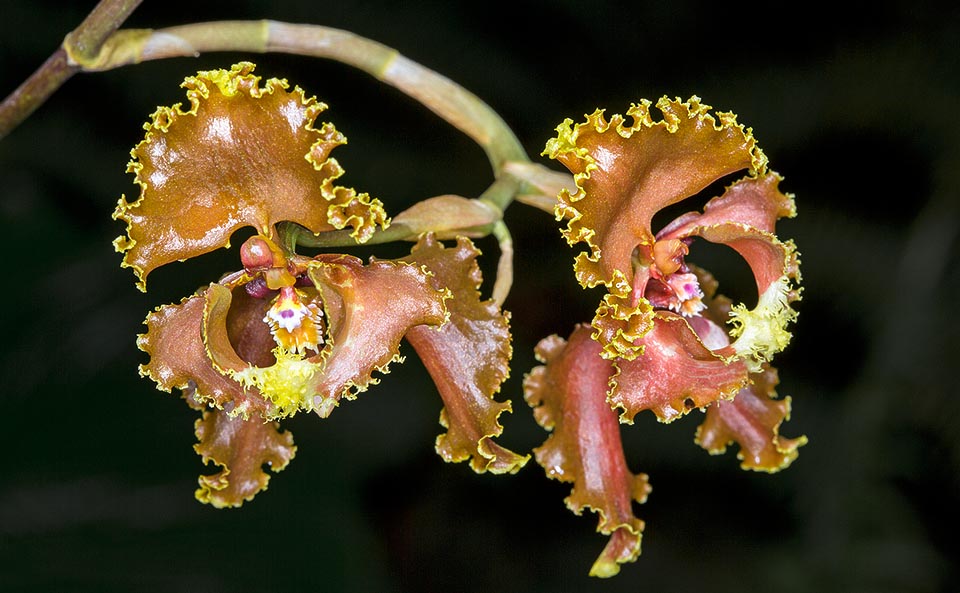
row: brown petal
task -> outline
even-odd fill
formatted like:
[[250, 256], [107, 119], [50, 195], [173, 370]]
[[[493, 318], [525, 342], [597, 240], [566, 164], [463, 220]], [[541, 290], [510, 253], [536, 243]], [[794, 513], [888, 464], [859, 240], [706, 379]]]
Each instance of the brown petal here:
[[751, 132], [738, 123], [732, 113], [711, 114], [696, 96], [685, 102], [664, 97], [656, 105], [663, 115], [663, 120], [655, 122], [651, 116], [649, 100], [633, 105], [626, 113], [634, 119], [632, 125], [625, 125], [624, 116], [614, 115], [607, 119], [599, 109], [579, 125], [567, 120], [557, 128], [558, 136], [547, 144], [544, 154], [561, 161], [575, 176], [577, 191], [572, 194], [565, 190], [560, 193], [556, 215], [570, 220], [564, 234], [570, 244], [586, 242], [591, 250], [576, 257], [577, 279], [585, 286], [621, 284], [632, 276], [631, 258], [637, 245], [652, 246], [651, 219], [656, 212], [695, 194], [717, 179], [742, 169], [761, 174], [766, 168], [766, 158], [757, 146]]
[[[213, 365], [203, 338], [203, 328], [210, 315], [219, 318], [223, 324], [226, 318], [226, 306], [208, 308], [208, 300], [223, 304], [218, 298], [229, 297], [230, 289], [214, 284], [200, 294], [184, 299], [180, 304], [164, 306], [149, 314], [145, 322], [149, 330], [138, 337], [138, 346], [150, 356], [150, 362], [140, 367], [141, 375], [151, 377], [161, 390], [169, 391], [173, 388], [184, 390], [192, 396], [192, 405], [210, 403], [218, 407], [226, 407], [227, 411], [245, 414], [252, 410], [262, 413], [270, 406], [255, 389], [244, 390], [239, 384], [219, 372]], [[224, 325], [223, 335], [212, 346], [218, 350], [228, 348], [232, 352]]]
[[605, 398], [609, 379], [614, 371], [613, 364], [600, 356], [601, 348], [590, 336], [589, 326], [577, 326], [567, 343], [556, 335], [542, 340], [536, 349], [537, 357], [547, 365], [535, 368], [524, 380], [525, 396], [540, 424], [553, 433], [541, 447], [535, 449], [536, 459], [551, 478], [575, 483], [566, 505], [579, 516], [586, 507], [600, 514], [598, 532], [612, 536], [591, 570], [590, 575], [604, 577], [616, 575], [620, 564], [635, 560], [639, 554], [644, 523], [633, 515], [632, 501], [644, 502], [650, 490], [646, 474], [632, 474], [627, 467], [621, 443], [619, 422]]
[[720, 399], [729, 399], [747, 384], [747, 367], [742, 361], [729, 362], [706, 347], [684, 318], [674, 313], [658, 311], [654, 321], [654, 327], [641, 341], [644, 347], [643, 354], [632, 360], [618, 360], [614, 363], [620, 372], [613, 377], [609, 401], [613, 408], [622, 408], [621, 421], [629, 423], [639, 411], [652, 410], [662, 422], [670, 422], [693, 409], [706, 406]]
[[309, 389], [314, 398], [314, 410], [323, 417], [328, 416], [343, 397], [353, 399], [356, 393], [379, 381], [371, 376], [374, 371], [385, 372], [389, 363], [399, 359], [399, 343], [409, 329], [419, 325], [440, 326], [448, 316], [444, 302], [449, 296], [449, 291], [435, 289], [426, 270], [406, 262], [373, 260], [365, 267], [358, 258], [346, 255], [320, 256], [309, 265], [308, 275], [320, 292], [328, 325], [328, 335], [325, 347], [318, 357], [323, 361], [323, 372], [316, 374], [310, 382]]
[[196, 420], [195, 431], [200, 442], [193, 447], [206, 463], [213, 463], [223, 468], [217, 474], [199, 476], [199, 488], [196, 492], [197, 499], [219, 508], [241, 506], [244, 501], [252, 500], [257, 493], [267, 488], [270, 477], [262, 468], [265, 463], [276, 473], [285, 468], [296, 452], [290, 431], [280, 432], [277, 422], [264, 422], [259, 419], [245, 420], [218, 410], [205, 410], [201, 419]]
[[732, 401], [717, 401], [707, 409], [706, 418], [697, 431], [696, 442], [712, 454], [723, 454], [728, 444], [736, 442], [740, 447], [738, 454], [743, 469], [773, 473], [786, 468], [798, 455], [797, 449], [808, 441], [805, 436], [792, 439], [782, 438], [778, 433], [782, 422], [789, 419], [790, 409], [790, 397], [775, 401], [776, 394], [774, 389], [778, 382], [776, 370], [766, 365], [763, 371], [750, 376], [753, 384], [741, 390]]
[[316, 232], [351, 226], [358, 242], [370, 237], [376, 225], [386, 226], [387, 221], [380, 202], [333, 183], [344, 171], [328, 153], [347, 140], [330, 124], [314, 127], [315, 118], [327, 107], [297, 87], [290, 91], [285, 80], [269, 79], [261, 89], [253, 64], [242, 62], [230, 69], [201, 72], [183, 82], [191, 107], [185, 112], [180, 105], [158, 108], [147, 125], [145, 138], [133, 149], [128, 167], [142, 191], [133, 204], [121, 198], [113, 217], [127, 222], [127, 235], [116, 239], [117, 250], [124, 253], [123, 266], [134, 268], [140, 289], [145, 290], [146, 276], [156, 267], [228, 246], [233, 231], [250, 225], [266, 236], [272, 236], [275, 222], [294, 221]]
[[406, 336], [417, 352], [437, 386], [445, 406], [441, 414], [441, 424], [449, 430], [437, 438], [436, 450], [448, 462], [459, 462], [470, 458], [470, 466], [477, 472], [514, 473], [524, 465], [530, 457], [517, 454], [494, 443], [492, 439], [503, 432], [498, 417], [503, 411], [511, 411], [511, 402], [496, 402], [493, 397], [509, 374], [509, 362], [512, 354], [508, 318], [492, 300], [480, 301], [479, 288], [482, 278], [475, 260], [480, 253], [467, 238], [459, 237], [456, 247], [446, 248], [431, 235], [424, 235], [413, 249], [412, 254], [404, 260], [421, 265], [433, 273], [436, 286], [449, 289], [453, 297], [446, 302], [450, 315], [449, 321], [439, 328], [424, 326], [411, 328]]

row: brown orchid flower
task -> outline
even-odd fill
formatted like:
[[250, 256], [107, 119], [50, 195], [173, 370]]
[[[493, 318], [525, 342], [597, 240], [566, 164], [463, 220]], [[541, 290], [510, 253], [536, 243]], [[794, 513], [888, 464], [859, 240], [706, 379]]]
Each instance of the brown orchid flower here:
[[[777, 219], [796, 215], [793, 197], [778, 190], [780, 176], [767, 170], [767, 160], [752, 136], [730, 113], [713, 113], [695, 97], [686, 102], [664, 98], [657, 103], [663, 119], [654, 121], [648, 100], [631, 107], [629, 126], [623, 116], [595, 112], [579, 125], [567, 119], [543, 152], [573, 172], [576, 191], [561, 190], [555, 212], [569, 223], [563, 233], [569, 244], [585, 243], [588, 250], [575, 257], [575, 275], [583, 287], [605, 286], [607, 290], [590, 326], [578, 326], [567, 342], [553, 335], [540, 343], [536, 353], [545, 366], [535, 368], [525, 381], [526, 396], [542, 426], [554, 432], [534, 453], [551, 477], [575, 483], [567, 505], [578, 514], [586, 507], [600, 513], [599, 531], [612, 537], [590, 574], [610, 577], [639, 555], [643, 523], [632, 514], [632, 501], [643, 502], [650, 490], [645, 474], [630, 474], [621, 448], [618, 421], [630, 424], [637, 413], [649, 409], [667, 423], [696, 408], [707, 410], [707, 419], [698, 431], [697, 442], [712, 453], [721, 453], [730, 442], [740, 443], [744, 468], [773, 472], [789, 465], [806, 439], [780, 439], [778, 426], [789, 414], [789, 399], [773, 401], [776, 373], [767, 362], [791, 340], [786, 327], [797, 316], [790, 304], [799, 298], [798, 256], [792, 242], [779, 240], [774, 233]], [[758, 289], [758, 304], [751, 310], [715, 294], [717, 285], [711, 275], [686, 262], [697, 238], [731, 247], [749, 263]], [[697, 194], [715, 181], [744, 169], [747, 174], [699, 211], [684, 214], [655, 233], [650, 226], [656, 212]]]
[[346, 228], [358, 243], [390, 223], [379, 201], [333, 183], [344, 171], [328, 153], [346, 139], [331, 125], [314, 123], [326, 106], [279, 79], [270, 79], [261, 87], [250, 63], [239, 63], [230, 70], [203, 71], [185, 81], [190, 108], [158, 108], [128, 168], [142, 192], [132, 204], [121, 198], [114, 217], [127, 222], [127, 235], [115, 241], [126, 266], [133, 268], [143, 291], [151, 269], [227, 246], [235, 230], [251, 226], [257, 232], [240, 247], [241, 268], [174, 305], [162, 306], [146, 318], [147, 331], [137, 343], [151, 358], [140, 370], [164, 390], [181, 389], [190, 405], [204, 412], [196, 427], [198, 454], [222, 467], [218, 474], [201, 477], [197, 498], [217, 506], [238, 506], [266, 487], [269, 478], [261, 466], [283, 469], [296, 452], [289, 432], [280, 432], [278, 420], [304, 410], [326, 418], [340, 403], [375, 384], [391, 362], [400, 361], [399, 344], [405, 337], [422, 358], [445, 403], [440, 420], [448, 431], [437, 439], [437, 451], [448, 461], [470, 460], [474, 471], [515, 472], [528, 460], [492, 442], [502, 429], [497, 418], [510, 404], [492, 399], [507, 376], [511, 353], [508, 317], [494, 302], [480, 300], [477, 251], [468, 239], [460, 237], [454, 247], [446, 247], [429, 233], [422, 235], [408, 257], [364, 262], [350, 255], [324, 254], [306, 258], [291, 251], [278, 230], [278, 222], [293, 222], [315, 234]]

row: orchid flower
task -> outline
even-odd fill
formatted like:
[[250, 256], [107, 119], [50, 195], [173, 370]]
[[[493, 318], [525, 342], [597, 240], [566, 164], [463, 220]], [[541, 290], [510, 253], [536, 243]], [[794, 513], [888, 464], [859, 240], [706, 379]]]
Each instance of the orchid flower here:
[[[632, 106], [625, 117], [597, 111], [578, 124], [566, 119], [543, 153], [561, 162], [574, 175], [575, 189], [560, 191], [555, 211], [558, 220], [568, 220], [563, 234], [570, 245], [584, 243], [588, 249], [576, 256], [574, 269], [581, 286], [606, 288], [591, 325], [579, 325], [567, 341], [553, 335], [537, 345], [537, 357], [546, 364], [531, 371], [525, 382], [526, 397], [543, 427], [554, 432], [534, 454], [549, 476], [575, 484], [566, 504], [578, 515], [586, 507], [600, 514], [598, 530], [611, 538], [590, 572], [597, 576], [610, 576], [639, 555], [643, 522], [633, 515], [632, 502], [643, 503], [650, 491], [646, 475], [629, 472], [621, 445], [618, 422], [631, 424], [636, 414], [647, 409], [667, 423], [698, 407], [708, 413], [696, 440], [711, 453], [721, 453], [732, 441], [740, 444], [744, 468], [773, 472], [788, 466], [806, 438], [781, 439], [778, 426], [789, 416], [789, 399], [773, 400], [776, 374], [768, 363], [791, 339], [787, 326], [797, 317], [791, 303], [799, 299], [799, 259], [794, 245], [775, 236], [776, 220], [796, 215], [793, 197], [778, 190], [781, 177], [767, 169], [767, 159], [751, 134], [731, 113], [713, 113], [696, 96], [685, 102], [663, 98], [656, 105], [663, 117], [655, 121], [649, 100]], [[732, 248], [751, 266], [759, 297], [753, 309], [716, 295], [717, 282], [708, 273], [687, 262], [698, 238]], [[685, 213], [656, 232], [651, 227], [655, 214], [742, 170], [746, 173], [700, 211]]]
[[380, 201], [334, 183], [344, 172], [329, 152], [347, 140], [330, 124], [315, 122], [326, 106], [280, 79], [268, 79], [261, 88], [252, 64], [243, 62], [228, 70], [202, 71], [184, 82], [190, 107], [161, 107], [154, 113], [128, 167], [141, 191], [134, 203], [121, 198], [113, 217], [127, 222], [127, 233], [114, 242], [145, 291], [147, 276], [154, 268], [229, 246], [233, 232], [249, 226], [256, 232], [240, 247], [240, 267], [174, 305], [160, 307], [146, 318], [147, 331], [137, 343], [151, 358], [140, 370], [163, 390], [180, 389], [191, 406], [203, 412], [196, 426], [198, 454], [221, 468], [217, 474], [200, 477], [197, 498], [218, 507], [239, 506], [268, 485], [265, 463], [277, 472], [285, 467], [296, 451], [290, 432], [281, 432], [278, 421], [302, 411], [328, 417], [338, 405], [377, 383], [391, 362], [400, 361], [399, 346], [405, 337], [423, 360], [445, 402], [439, 419], [447, 431], [436, 440], [437, 452], [448, 461], [468, 460], [476, 472], [515, 473], [528, 459], [492, 442], [503, 431], [497, 417], [511, 405], [492, 398], [507, 376], [511, 354], [508, 316], [494, 302], [480, 300], [476, 247], [464, 236], [449, 248], [429, 233], [422, 234], [408, 257], [364, 263], [352, 255], [322, 253], [311, 258], [295, 253], [278, 229], [279, 223], [294, 223], [314, 234], [344, 229], [359, 244], [390, 223]]

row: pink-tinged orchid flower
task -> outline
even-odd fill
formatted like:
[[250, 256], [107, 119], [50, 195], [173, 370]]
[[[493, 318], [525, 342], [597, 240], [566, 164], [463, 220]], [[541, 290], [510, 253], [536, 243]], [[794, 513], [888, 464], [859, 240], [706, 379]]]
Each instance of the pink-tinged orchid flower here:
[[378, 382], [375, 373], [387, 373], [389, 363], [399, 360], [400, 341], [405, 337], [419, 354], [438, 387], [445, 406], [439, 419], [448, 432], [437, 439], [437, 451], [448, 461], [469, 460], [474, 471], [515, 472], [528, 460], [492, 442], [502, 429], [497, 417], [511, 405], [492, 398], [507, 375], [511, 353], [508, 317], [494, 302], [480, 300], [477, 250], [465, 237], [449, 248], [425, 233], [407, 257], [391, 261], [372, 259], [367, 265], [353, 255], [323, 254], [309, 258], [289, 251], [278, 236], [277, 223], [294, 222], [314, 233], [347, 228], [359, 243], [390, 223], [379, 201], [333, 183], [344, 171], [328, 154], [346, 139], [330, 124], [314, 125], [325, 106], [282, 80], [271, 79], [261, 88], [250, 63], [241, 63], [228, 70], [202, 72], [184, 81], [191, 109], [160, 108], [153, 116], [128, 168], [142, 191], [135, 203], [121, 199], [114, 216], [127, 222], [127, 234], [115, 242], [145, 291], [147, 274], [156, 267], [228, 246], [233, 231], [250, 226], [257, 232], [240, 247], [241, 268], [174, 305], [162, 306], [146, 318], [147, 331], [137, 343], [151, 358], [140, 370], [164, 390], [181, 389], [190, 405], [204, 412], [196, 427], [198, 454], [222, 468], [217, 475], [201, 476], [197, 499], [218, 506], [239, 506], [268, 485], [263, 463], [282, 470], [296, 452], [289, 432], [280, 432], [278, 421], [304, 410], [326, 418], [339, 404]]
[[[645, 474], [631, 475], [623, 460], [617, 421], [630, 424], [637, 413], [647, 409], [667, 423], [696, 408], [707, 410], [707, 419], [697, 432], [697, 442], [712, 453], [721, 453], [730, 442], [740, 443], [743, 467], [773, 472], [789, 465], [806, 439], [781, 439], [778, 426], [789, 414], [789, 399], [773, 401], [776, 374], [767, 362], [791, 340], [787, 327], [797, 316], [790, 304], [799, 298], [798, 256], [792, 242], [779, 240], [774, 233], [777, 219], [796, 215], [792, 196], [779, 192], [780, 177], [767, 169], [767, 160], [752, 136], [730, 113], [713, 113], [695, 97], [686, 102], [664, 98], [656, 104], [663, 118], [655, 121], [648, 100], [631, 107], [626, 118], [597, 111], [580, 124], [566, 120], [543, 152], [572, 171], [577, 189], [559, 193], [556, 218], [569, 221], [563, 233], [569, 244], [585, 243], [588, 250], [575, 257], [575, 276], [584, 287], [604, 286], [607, 290], [590, 326], [578, 326], [567, 343], [554, 336], [541, 342], [536, 353], [545, 366], [534, 369], [525, 382], [526, 396], [542, 425], [553, 433], [535, 456], [550, 476], [575, 483], [567, 505], [577, 513], [587, 506], [600, 514], [600, 531], [612, 537], [590, 574], [610, 577], [639, 555], [642, 522], [632, 514], [631, 501], [643, 502], [649, 490]], [[717, 284], [709, 274], [687, 262], [698, 238], [731, 247], [749, 263], [759, 292], [756, 307], [734, 306], [716, 294]], [[705, 205], [703, 211], [686, 213], [656, 232], [651, 227], [654, 214], [739, 171], [747, 174]]]

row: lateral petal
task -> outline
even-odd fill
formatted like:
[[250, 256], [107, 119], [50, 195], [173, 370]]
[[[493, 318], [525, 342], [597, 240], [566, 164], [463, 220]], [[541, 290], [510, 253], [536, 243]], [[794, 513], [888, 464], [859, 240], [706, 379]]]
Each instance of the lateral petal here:
[[[225, 323], [226, 308], [211, 312], [206, 304], [212, 293], [222, 296], [221, 291], [229, 295], [230, 290], [215, 283], [199, 294], [186, 298], [179, 305], [166, 305], [151, 313], [145, 321], [148, 331], [138, 337], [138, 346], [150, 356], [149, 363], [140, 366], [140, 375], [150, 377], [164, 392], [176, 388], [191, 396], [193, 407], [209, 403], [235, 414], [253, 411], [264, 413], [271, 406], [256, 389], [245, 389], [215, 368], [208, 354], [209, 350], [204, 340], [203, 329], [210, 315], [222, 315]], [[213, 345], [214, 349], [234, 351], [228, 342], [218, 340]], [[227, 340], [225, 328], [222, 340]]]
[[317, 358], [323, 360], [323, 372], [315, 374], [310, 380], [308, 388], [313, 398], [312, 409], [326, 418], [342, 398], [353, 399], [357, 393], [378, 382], [373, 376], [374, 371], [385, 373], [390, 362], [400, 360], [399, 343], [410, 328], [420, 325], [440, 326], [447, 320], [448, 312], [443, 302], [451, 295], [448, 290], [435, 288], [428, 273], [420, 266], [403, 261], [372, 260], [366, 267], [358, 258], [347, 255], [318, 256], [308, 267], [308, 274], [321, 296], [328, 325], [328, 336], [323, 350]]
[[766, 364], [762, 372], [751, 375], [752, 384], [739, 392], [733, 400], [716, 402], [707, 409], [705, 421], [698, 427], [695, 441], [713, 455], [725, 453], [727, 445], [736, 442], [740, 448], [737, 456], [743, 469], [773, 473], [788, 467], [797, 456], [799, 447], [807, 443], [805, 436], [789, 439], [781, 437], [779, 433], [780, 425], [790, 416], [790, 397], [776, 401], [775, 388], [778, 382], [777, 371]]
[[599, 514], [598, 531], [611, 537], [590, 571], [591, 576], [608, 577], [618, 574], [621, 564], [634, 561], [639, 555], [644, 522], [633, 515], [632, 501], [643, 503], [650, 491], [647, 475], [630, 473], [623, 452], [617, 415], [606, 402], [607, 384], [614, 371], [613, 364], [601, 357], [601, 346], [590, 337], [590, 327], [581, 325], [575, 329], [568, 342], [556, 336], [547, 337], [538, 344], [535, 354], [546, 365], [537, 367], [524, 379], [525, 397], [540, 425], [553, 432], [543, 445], [534, 450], [537, 461], [551, 478], [573, 483], [571, 494], [566, 499], [567, 507], [579, 516], [587, 508]]
[[497, 418], [503, 411], [512, 411], [510, 402], [497, 402], [493, 397], [509, 374], [509, 362], [512, 354], [508, 315], [491, 300], [481, 301], [479, 289], [482, 279], [476, 260], [479, 252], [468, 238], [459, 237], [455, 247], [446, 248], [429, 233], [422, 237], [405, 261], [421, 265], [434, 274], [435, 286], [449, 289], [453, 297], [446, 301], [450, 320], [441, 327], [421, 326], [411, 328], [406, 335], [436, 384], [444, 403], [440, 423], [449, 430], [437, 438], [436, 450], [447, 462], [458, 462], [470, 459], [471, 468], [476, 472], [515, 473], [526, 463], [530, 456], [519, 455], [495, 443], [493, 439], [501, 434], [503, 429]]

